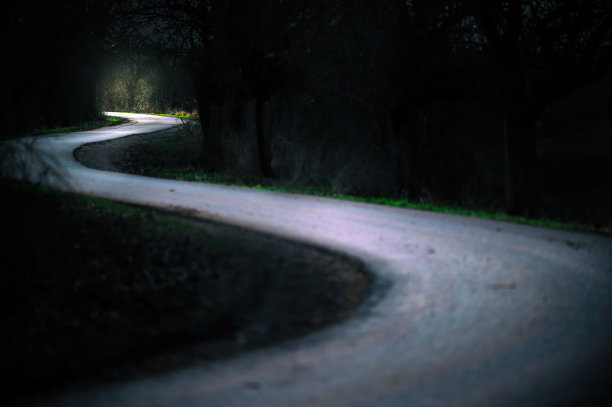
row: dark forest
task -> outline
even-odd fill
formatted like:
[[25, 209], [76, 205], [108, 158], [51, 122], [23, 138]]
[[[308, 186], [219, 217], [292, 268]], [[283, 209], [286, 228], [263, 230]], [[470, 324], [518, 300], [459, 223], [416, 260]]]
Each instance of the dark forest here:
[[6, 3], [3, 8], [5, 84], [0, 99], [0, 189], [4, 205], [0, 217], [0, 355], [5, 405], [187, 405], [576, 406], [612, 406], [612, 45], [612, 0], [62, 0]]
[[587, 222], [605, 222], [610, 200], [609, 184], [612, 106], [612, 5], [607, 0], [413, 0], [253, 1], [211, 0], [74, 0], [39, 4], [11, 3], [4, 12], [8, 43], [7, 80], [2, 99], [2, 124], [5, 136], [26, 134], [33, 129], [65, 125], [98, 118], [104, 110], [158, 113], [186, 112], [198, 115], [203, 146], [198, 165], [213, 173], [247, 174], [302, 185], [324, 186], [338, 193], [436, 201], [472, 207], [487, 207], [525, 216], [563, 215], [566, 206], [578, 207], [573, 214]]

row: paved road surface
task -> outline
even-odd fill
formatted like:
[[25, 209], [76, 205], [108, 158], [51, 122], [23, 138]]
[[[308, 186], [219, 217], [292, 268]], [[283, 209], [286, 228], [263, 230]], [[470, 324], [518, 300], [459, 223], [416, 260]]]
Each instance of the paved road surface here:
[[84, 143], [163, 129], [177, 124], [175, 119], [129, 114], [136, 124], [41, 138], [35, 148], [55, 158], [66, 181], [79, 192], [147, 205], [188, 208], [197, 211], [197, 216], [219, 220], [342, 251], [365, 261], [378, 278], [374, 297], [343, 323], [289, 343], [204, 366], [196, 366], [136, 381], [64, 395], [40, 404], [54, 406], [371, 406], [522, 406], [609, 405], [612, 380], [612, 238], [360, 203], [223, 186], [154, 179], [89, 169], [74, 161], [72, 150]]

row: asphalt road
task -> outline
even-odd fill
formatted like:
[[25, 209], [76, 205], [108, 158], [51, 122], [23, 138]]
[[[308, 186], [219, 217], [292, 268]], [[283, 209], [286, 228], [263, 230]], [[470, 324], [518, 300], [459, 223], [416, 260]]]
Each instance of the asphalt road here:
[[[82, 390], [40, 402], [46, 406], [488, 406], [605, 406], [612, 401], [612, 239], [608, 237], [367, 204], [241, 188], [156, 179], [89, 169], [74, 161], [73, 150], [81, 144], [176, 126], [175, 119], [129, 114], [136, 124], [41, 138], [33, 148], [41, 156], [52, 157], [64, 181], [48, 176], [46, 182], [84, 193], [141, 204], [189, 210], [197, 216], [226, 222], [337, 250], [362, 259], [377, 277], [374, 295], [344, 322], [294, 341], [208, 365], [198, 365], [157, 376], [114, 385]], [[37, 168], [28, 148], [24, 150], [25, 169]]]

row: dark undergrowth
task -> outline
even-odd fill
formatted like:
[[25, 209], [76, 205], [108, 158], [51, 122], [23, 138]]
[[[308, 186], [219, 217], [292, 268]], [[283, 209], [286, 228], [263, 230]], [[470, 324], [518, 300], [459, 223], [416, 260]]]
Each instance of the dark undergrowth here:
[[124, 118], [108, 116], [106, 116], [99, 120], [95, 120], [74, 125], [61, 127], [58, 127], [36, 130], [32, 134], [39, 135], [55, 134], [64, 133], [78, 131], [84, 131], [107, 126], [111, 126], [126, 123], [130, 121]]
[[208, 222], [180, 219], [152, 209], [140, 208], [99, 199], [49, 191], [29, 185], [2, 181], [0, 186], [4, 209], [0, 215], [1, 238], [0, 274], [2, 383], [9, 399], [35, 395], [94, 380], [118, 380], [199, 361], [213, 359], [300, 335], [345, 317], [369, 293], [369, 276], [358, 263], [315, 248], [305, 247], [256, 233]]
[[[542, 187], [542, 199], [538, 216], [530, 218], [505, 214], [499, 205], [486, 205], [444, 200], [424, 194], [420, 200], [407, 200], [397, 196], [372, 196], [349, 193], [325, 183], [312, 183], [288, 179], [266, 179], [245, 171], [209, 172], [201, 159], [203, 152], [197, 133], [184, 131], [131, 145], [115, 164], [124, 171], [142, 175], [202, 182], [226, 184], [294, 193], [299, 193], [424, 210], [493, 219], [541, 226], [608, 234], [612, 234], [612, 218], [609, 209], [612, 205], [612, 192], [607, 186], [611, 163], [607, 157], [596, 157], [596, 161], [588, 159], [593, 149], [578, 154], [570, 143], [564, 145], [555, 140], [553, 144], [559, 151], [541, 148], [540, 175]], [[594, 144], [596, 152], [611, 150], [606, 136], [603, 148]], [[594, 132], [593, 139], [601, 140], [598, 132]], [[545, 140], [541, 142], [546, 147], [552, 145]]]
[[3, 134], [0, 139], [4, 140], [30, 136], [50, 135], [63, 133], [67, 133], [79, 131], [86, 131], [98, 128], [123, 124], [129, 122], [129, 120], [124, 118], [108, 116], [104, 116], [99, 119], [81, 122], [66, 126], [52, 127], [46, 128], [33, 126], [29, 131], [19, 133]]

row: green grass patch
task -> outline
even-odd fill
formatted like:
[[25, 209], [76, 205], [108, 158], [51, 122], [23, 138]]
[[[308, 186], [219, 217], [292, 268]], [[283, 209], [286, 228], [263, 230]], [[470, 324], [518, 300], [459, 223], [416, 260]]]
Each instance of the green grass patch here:
[[141, 167], [142, 174], [156, 177], [181, 180], [228, 185], [255, 188], [259, 186], [250, 185], [243, 181], [234, 178], [228, 175], [219, 173], [208, 173], [201, 171], [193, 171], [185, 172], [185, 170], [180, 168], [167, 169], [146, 166], [148, 167]]
[[168, 114], [164, 114], [152, 113], [150, 114], [156, 115], [170, 117], [181, 118], [195, 120], [199, 120], [199, 116], [196, 115], [191, 113], [184, 113]]
[[544, 227], [556, 228], [606, 234], [612, 234], [612, 228], [577, 222], [568, 222], [544, 217], [538, 218], [531, 218], [510, 215], [502, 212], [483, 209], [476, 209], [430, 202], [417, 202], [399, 199], [380, 197], [371, 197], [337, 193], [328, 188], [320, 186], [295, 187], [270, 184], [264, 184], [236, 178], [223, 174], [189, 170], [177, 168], [169, 169], [154, 167], [142, 167], [142, 173], [147, 175], [164, 178], [228, 185], [286, 193], [301, 194], [340, 199], [344, 200], [412, 209], [494, 220]]
[[197, 113], [180, 112], [172, 113], [152, 113], [132, 112], [123, 112], [126, 113], [134, 114], [151, 115], [155, 115], [160, 116], [171, 117], [187, 119], [199, 121], [199, 117]]
[[529, 218], [518, 216], [514, 216], [501, 212], [496, 212], [479, 209], [472, 209], [459, 207], [455, 206], [439, 205], [428, 203], [411, 202], [406, 200], [400, 200], [384, 198], [370, 197], [362, 197], [340, 194], [331, 194], [331, 197], [349, 200], [392, 206], [443, 213], [480, 218], [526, 224], [538, 226], [595, 232], [612, 233], [612, 229], [607, 229], [597, 228], [591, 225], [581, 224], [569, 222], [564, 222], [547, 218]]
[[479, 209], [472, 209], [439, 204], [420, 202], [414, 202], [400, 199], [396, 199], [376, 197], [367, 197], [335, 193], [331, 191], [320, 188], [282, 188], [271, 186], [254, 185], [254, 188], [290, 193], [296, 193], [320, 196], [359, 202], [398, 207], [464, 216], [525, 224], [537, 226], [566, 229], [608, 234], [612, 234], [612, 228], [599, 228], [592, 225], [569, 222], [564, 222], [547, 218], [529, 218], [518, 216], [514, 216], [501, 212], [496, 212]]
[[104, 120], [98, 120], [77, 125], [47, 129], [43, 129], [36, 132], [36, 134], [44, 135], [65, 133], [79, 131], [89, 130], [93, 129], [107, 126], [111, 125], [115, 125], [127, 122], [127, 119], [116, 117], [105, 117]]
[[303, 194], [376, 204], [488, 219], [547, 227], [607, 234], [612, 234], [612, 225], [608, 222], [597, 222], [586, 217], [573, 216], [572, 214], [560, 216], [555, 212], [543, 207], [542, 214], [553, 214], [534, 218], [508, 215], [496, 208], [486, 207], [469, 207], [426, 199], [415, 201], [390, 197], [379, 197], [340, 193], [325, 185], [289, 185], [285, 182], [260, 178], [246, 175], [238, 176], [222, 173], [210, 173], [203, 170], [193, 161], [187, 166], [186, 154], [194, 152], [188, 147], [193, 144], [192, 135], [177, 133], [143, 142], [129, 147], [131, 161], [127, 166], [126, 170], [137, 174], [164, 178], [229, 185], [281, 192]]
[[[35, 202], [48, 202], [52, 208], [66, 209], [79, 215], [90, 216], [111, 216], [120, 221], [135, 219], [152, 223], [159, 234], [186, 233], [203, 237], [210, 237], [203, 229], [195, 226], [191, 223], [167, 216], [157, 210], [92, 196], [59, 191], [43, 185], [32, 185], [27, 183], [0, 181], [0, 188], [13, 192]], [[218, 242], [214, 242], [214, 246], [219, 247]]]

